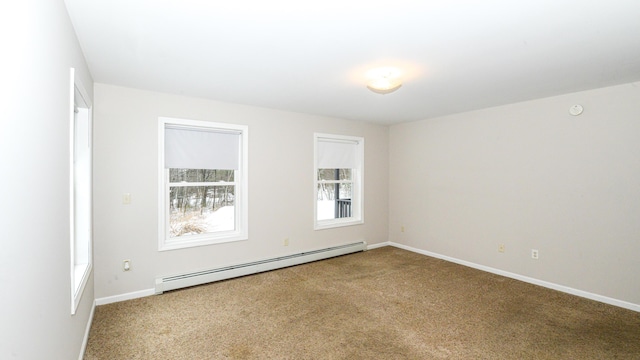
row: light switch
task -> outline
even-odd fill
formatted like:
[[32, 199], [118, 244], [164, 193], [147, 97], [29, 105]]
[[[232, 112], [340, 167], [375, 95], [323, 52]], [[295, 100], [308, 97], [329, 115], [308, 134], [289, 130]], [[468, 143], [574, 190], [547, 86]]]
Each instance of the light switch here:
[[124, 193], [122, 199], [122, 203], [125, 205], [129, 205], [131, 202], [131, 194], [129, 193]]

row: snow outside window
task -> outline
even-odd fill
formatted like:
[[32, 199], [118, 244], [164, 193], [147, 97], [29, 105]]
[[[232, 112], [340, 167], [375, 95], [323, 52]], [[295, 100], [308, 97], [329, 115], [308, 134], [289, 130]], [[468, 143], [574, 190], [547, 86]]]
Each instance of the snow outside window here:
[[314, 226], [315, 230], [363, 223], [363, 200], [362, 196], [364, 161], [363, 157], [364, 151], [364, 138], [358, 137], [324, 134], [314, 134], [314, 151], [315, 155], [314, 174]]
[[248, 130], [246, 126], [167, 118], [160, 118], [159, 134], [160, 144], [159, 177], [161, 181], [159, 200], [160, 205], [159, 216], [161, 227], [160, 231], [159, 250], [167, 250], [247, 239], [247, 136]]

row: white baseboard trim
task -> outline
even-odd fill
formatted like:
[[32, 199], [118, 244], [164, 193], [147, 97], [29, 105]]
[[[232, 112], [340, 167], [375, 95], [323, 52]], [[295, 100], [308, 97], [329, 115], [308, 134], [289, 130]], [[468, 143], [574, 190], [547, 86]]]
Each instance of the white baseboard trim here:
[[514, 279], [555, 290], [604, 303], [638, 312], [640, 312], [640, 304], [636, 304], [600, 295], [545, 281], [521, 275], [490, 267], [431, 252], [392, 242], [388, 242], [388, 245], [406, 250], [428, 256], [444, 260], [498, 275]]
[[384, 242], [375, 244], [367, 245], [367, 250], [370, 250], [382, 247], [389, 246], [392, 244], [388, 241], [386, 242]]
[[90, 331], [94, 316], [96, 305], [95, 300], [92, 305], [92, 309], [91, 309], [85, 332], [83, 341], [81, 347], [79, 356], [78, 360], [83, 360], [88, 342]]
[[96, 299], [95, 302], [97, 306], [129, 300], [150, 296], [155, 294], [155, 289], [151, 288], [151, 289], [142, 290], [113, 296]]
[[[304, 257], [293, 259], [288, 262], [284, 261], [287, 256], [273, 259], [271, 260], [280, 260], [284, 262], [282, 265], [271, 267], [268, 263], [264, 261], [258, 266], [261, 268], [252, 272], [247, 272], [247, 274], [256, 273], [273, 269], [290, 266], [316, 260], [327, 258], [328, 255], [335, 256], [345, 253], [353, 252], [357, 246], [360, 251], [370, 248], [364, 240], [360, 242], [314, 251], [308, 251], [297, 255], [304, 255]], [[153, 288], [144, 290], [117, 295], [95, 299], [95, 305], [99, 306], [154, 295], [157, 293], [157, 289]], [[387, 243], [373, 245], [373, 248], [388, 245]], [[190, 284], [191, 285], [201, 284], [201, 282]], [[240, 268], [242, 264], [237, 266]], [[168, 290], [165, 287], [164, 291]], [[176, 289], [176, 287], [169, 289]], [[326, 252], [323, 250], [329, 250]]]

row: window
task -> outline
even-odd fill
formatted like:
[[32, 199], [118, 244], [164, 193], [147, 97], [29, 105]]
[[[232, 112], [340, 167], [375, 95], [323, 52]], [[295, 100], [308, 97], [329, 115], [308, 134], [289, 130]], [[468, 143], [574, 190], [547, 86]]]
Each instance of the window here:
[[314, 229], [322, 229], [359, 224], [363, 224], [363, 200], [362, 196], [364, 163], [363, 159], [364, 139], [359, 137], [322, 134], [314, 134], [314, 151], [315, 155], [314, 178]]
[[247, 206], [247, 144], [248, 130], [246, 126], [167, 118], [160, 118], [159, 133], [159, 176], [160, 182], [159, 207], [159, 219], [160, 229], [159, 250], [168, 250], [248, 239]]
[[75, 72], [72, 67], [71, 71], [70, 112], [70, 173], [70, 244], [71, 314], [75, 314], [92, 268], [92, 155], [92, 144], [91, 140], [92, 126], [92, 116], [90, 100], [83, 87], [75, 78]]

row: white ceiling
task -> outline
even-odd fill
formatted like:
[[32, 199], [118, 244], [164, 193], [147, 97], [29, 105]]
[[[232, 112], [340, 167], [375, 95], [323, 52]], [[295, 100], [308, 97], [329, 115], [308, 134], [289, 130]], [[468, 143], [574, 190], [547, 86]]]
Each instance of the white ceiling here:
[[[92, 75], [97, 82], [305, 113], [388, 124], [409, 121], [640, 80], [640, 0], [421, 0], [323, 0], [317, 1], [271, 0], [65, 0]], [[364, 72], [375, 66], [398, 66], [404, 71], [404, 84], [396, 93], [381, 95], [367, 90]]]

